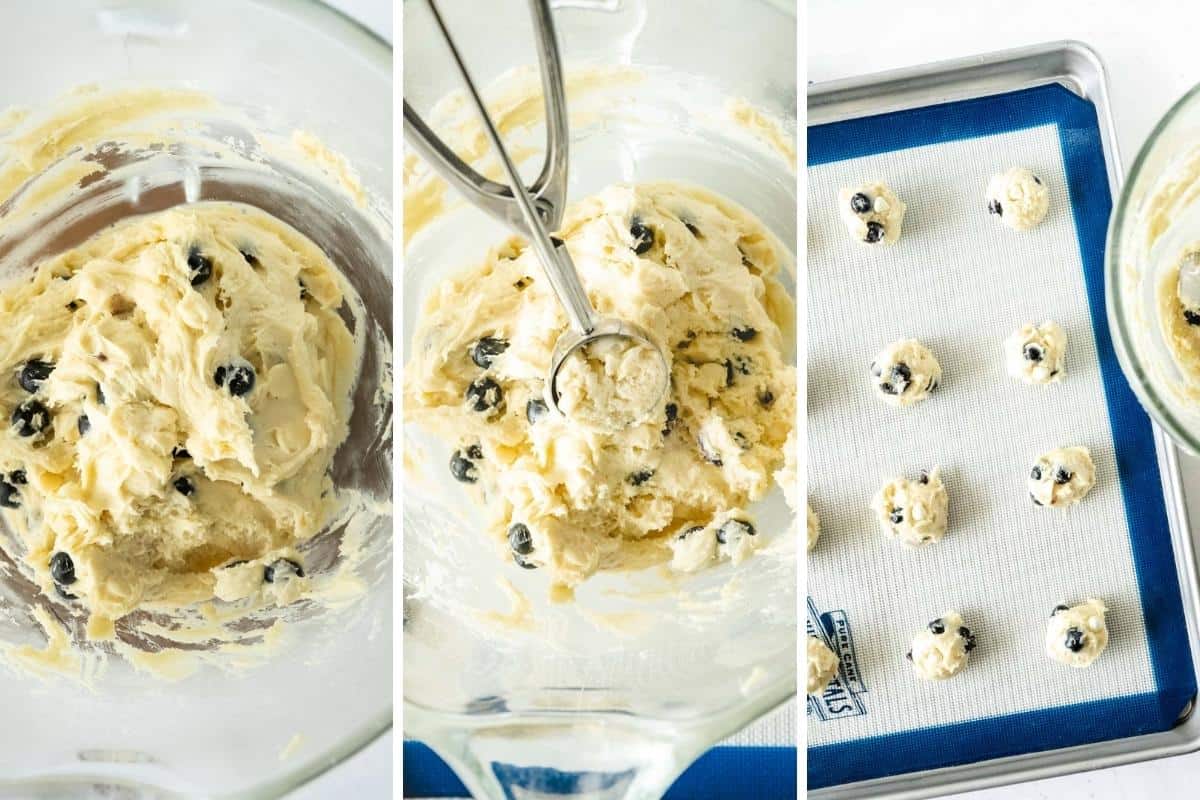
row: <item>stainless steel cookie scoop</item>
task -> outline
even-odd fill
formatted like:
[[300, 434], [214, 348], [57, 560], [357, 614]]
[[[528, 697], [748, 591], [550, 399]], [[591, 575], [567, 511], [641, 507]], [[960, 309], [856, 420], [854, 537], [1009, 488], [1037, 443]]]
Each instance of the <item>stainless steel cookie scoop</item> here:
[[546, 158], [537, 179], [527, 189], [512, 161], [434, 1], [426, 0], [483, 126], [484, 132], [499, 158], [507, 178], [508, 186], [487, 179], [463, 161], [429, 128], [406, 100], [404, 104], [405, 135], [419, 154], [471, 202], [528, 238], [570, 325], [556, 341], [546, 382], [546, 400], [559, 414], [570, 416], [560, 404], [566, 396], [576, 396], [579, 386], [558, 386], [559, 375], [570, 358], [588, 358], [588, 346], [603, 341], [635, 348], [649, 348], [656, 354], [660, 386], [643, 385], [635, 395], [647, 407], [634, 414], [611, 416], [608, 421], [587, 420], [602, 428], [618, 430], [643, 421], [659, 407], [668, 385], [668, 365], [661, 349], [639, 325], [617, 319], [599, 317], [591, 305], [564, 242], [548, 233], [561, 225], [566, 193], [568, 129], [564, 83], [560, 58], [548, 0], [530, 0], [536, 37], [547, 124]]

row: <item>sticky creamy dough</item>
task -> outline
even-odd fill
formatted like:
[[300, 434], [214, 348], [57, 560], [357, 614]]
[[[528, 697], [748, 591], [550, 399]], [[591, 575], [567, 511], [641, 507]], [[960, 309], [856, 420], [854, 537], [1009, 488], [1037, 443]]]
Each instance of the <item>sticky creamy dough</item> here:
[[818, 638], [810, 635], [807, 639], [807, 675], [806, 690], [809, 695], [821, 694], [833, 679], [837, 672], [839, 662], [838, 658], [826, 644]]
[[355, 340], [338, 313], [346, 289], [339, 273], [311, 240], [250, 205], [202, 202], [123, 221], [39, 265], [31, 277], [0, 290], [0, 479], [5, 518], [24, 546], [23, 560], [43, 590], [88, 607], [91, 637], [111, 637], [114, 621], [138, 608], [173, 607], [216, 598], [231, 600], [258, 592], [283, 602], [299, 595], [306, 580], [299, 545], [319, 531], [331, 510], [333, 488], [327, 472], [334, 452], [346, 437], [352, 384], [358, 364]]
[[1062, 604], [1056, 606], [1047, 625], [1045, 645], [1048, 658], [1073, 667], [1082, 668], [1090, 666], [1108, 645], [1108, 631], [1105, 617], [1107, 609], [1101, 600], [1089, 599], [1073, 607]]
[[976, 648], [976, 636], [963, 623], [961, 615], [955, 611], [949, 611], [931, 622], [915, 636], [906, 657], [911, 662], [916, 676], [928, 680], [944, 680], [956, 675], [966, 666], [970, 653]]
[[739, 562], [763, 539], [746, 508], [773, 488], [773, 473], [787, 474], [786, 448], [794, 414], [795, 380], [783, 334], [792, 325], [792, 301], [777, 276], [789, 257], [777, 240], [747, 212], [704, 190], [670, 183], [613, 186], [569, 209], [560, 232], [597, 313], [641, 325], [667, 355], [671, 382], [659, 408], [646, 421], [618, 432], [602, 431], [557, 415], [545, 401], [544, 385], [555, 340], [568, 326], [534, 253], [517, 237], [492, 250], [483, 263], [439, 284], [425, 301], [406, 371], [406, 414], [456, 447], [448, 466], [453, 476], [474, 489], [487, 515], [487, 533], [520, 567], [549, 570], [555, 589], [569, 589], [599, 570], [634, 568], [668, 560], [679, 571], [697, 570], [724, 558]]

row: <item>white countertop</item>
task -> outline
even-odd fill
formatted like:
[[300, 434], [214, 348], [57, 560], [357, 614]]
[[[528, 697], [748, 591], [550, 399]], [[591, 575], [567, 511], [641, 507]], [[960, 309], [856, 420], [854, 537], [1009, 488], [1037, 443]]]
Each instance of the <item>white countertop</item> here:
[[[1154, 124], [1174, 101], [1200, 80], [1200, 62], [1195, 37], [1200, 28], [1200, 5], [1184, 0], [1008, 0], [1004, 1], [925, 0], [903, 4], [877, 0], [807, 0], [808, 81], [816, 82], [1061, 39], [1081, 40], [1098, 51], [1107, 68], [1122, 164], [1129, 165]], [[1196, 796], [1195, 782], [1200, 778], [1200, 752], [1178, 757], [951, 797], [963, 800], [1141, 800]], [[1200, 460], [1181, 458], [1189, 514], [1200, 526]]]

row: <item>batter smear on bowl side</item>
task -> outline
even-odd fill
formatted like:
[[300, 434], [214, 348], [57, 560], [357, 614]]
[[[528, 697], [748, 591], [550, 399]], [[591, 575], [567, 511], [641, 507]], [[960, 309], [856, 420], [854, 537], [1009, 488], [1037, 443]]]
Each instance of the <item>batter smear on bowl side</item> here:
[[736, 563], [749, 555], [761, 538], [747, 509], [774, 487], [774, 472], [784, 469], [795, 404], [795, 379], [788, 345], [794, 305], [777, 276], [790, 257], [761, 223], [732, 203], [695, 187], [663, 182], [613, 186], [569, 208], [558, 236], [565, 242], [596, 312], [642, 325], [668, 357], [671, 384], [656, 412], [647, 420], [617, 432], [580, 424], [553, 411], [546, 401], [544, 384], [555, 341], [568, 325], [533, 252], [516, 236], [492, 250], [481, 264], [439, 284], [426, 299], [406, 371], [406, 414], [450, 443], [454, 451], [447, 466], [453, 477], [475, 492], [488, 517], [487, 530], [501, 551], [523, 568], [548, 570], [559, 597], [597, 571], [635, 568], [668, 561], [679, 571], [691, 571], [728, 559]]

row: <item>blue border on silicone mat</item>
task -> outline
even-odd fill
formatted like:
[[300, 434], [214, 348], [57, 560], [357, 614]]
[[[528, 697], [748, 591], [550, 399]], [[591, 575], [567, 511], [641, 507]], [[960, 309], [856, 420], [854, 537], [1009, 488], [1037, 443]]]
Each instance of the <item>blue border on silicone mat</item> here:
[[1169, 729], [1197, 692], [1151, 423], [1139, 405], [1118, 364], [1107, 325], [1104, 283], [1105, 240], [1112, 202], [1095, 106], [1062, 86], [1048, 85], [1006, 93], [810, 127], [808, 131], [808, 166], [812, 166], [920, 146], [1005, 133], [1050, 124], [1057, 126], [1087, 290], [1147, 635], [1157, 691], [895, 733], [808, 749], [808, 785], [810, 789], [1134, 736]]
[[[718, 746], [709, 750], [694, 763], [673, 783], [664, 796], [665, 800], [718, 800], [750, 794], [762, 800], [788, 800], [795, 797], [797, 778], [797, 753], [794, 747], [752, 746], [748, 747]], [[450, 769], [427, 745], [405, 740], [403, 750], [403, 792], [405, 798], [468, 797], [467, 790]], [[541, 786], [541, 791], [547, 794], [569, 794], [573, 784], [565, 780], [558, 791]]]

